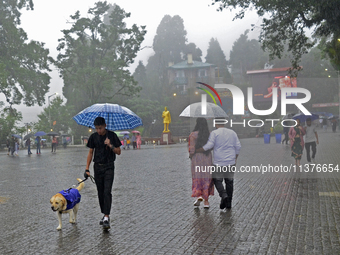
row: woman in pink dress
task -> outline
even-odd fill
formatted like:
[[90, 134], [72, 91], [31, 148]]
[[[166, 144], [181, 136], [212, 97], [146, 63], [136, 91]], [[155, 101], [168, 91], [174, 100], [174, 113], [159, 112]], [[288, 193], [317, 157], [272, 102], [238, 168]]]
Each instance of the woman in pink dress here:
[[141, 138], [140, 134], [137, 133], [136, 140], [137, 145], [137, 149], [140, 149], [141, 143]]
[[209, 208], [209, 204], [208, 200], [210, 195], [214, 195], [214, 187], [213, 180], [208, 168], [210, 166], [212, 166], [212, 155], [210, 150], [202, 153], [195, 153], [195, 150], [200, 148], [206, 144], [208, 140], [210, 134], [208, 126], [206, 119], [202, 118], [197, 118], [196, 125], [193, 131], [189, 136], [189, 156], [191, 159], [192, 186], [192, 196], [197, 198], [195, 202], [194, 201], [194, 206], [199, 206], [204, 199], [204, 208]]

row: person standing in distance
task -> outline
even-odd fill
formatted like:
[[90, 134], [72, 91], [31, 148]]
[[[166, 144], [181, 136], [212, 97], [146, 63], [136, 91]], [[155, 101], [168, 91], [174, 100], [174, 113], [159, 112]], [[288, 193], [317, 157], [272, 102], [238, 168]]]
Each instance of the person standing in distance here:
[[106, 129], [105, 119], [101, 117], [97, 117], [94, 121], [96, 132], [92, 134], [89, 138], [87, 145], [90, 149], [88, 154], [87, 159], [86, 169], [84, 175], [86, 179], [90, 174], [89, 168], [93, 158], [94, 166], [94, 176], [98, 194], [99, 203], [101, 211], [104, 215], [100, 222], [104, 229], [110, 229], [110, 218], [109, 218], [112, 202], [112, 188], [114, 177], [114, 162], [116, 158], [116, 154], [119, 155], [121, 154], [121, 148], [120, 150], [121, 143], [119, 139], [115, 133]]
[[316, 148], [318, 143], [319, 145], [318, 133], [317, 135], [316, 127], [313, 125], [312, 124], [311, 118], [307, 118], [306, 120], [306, 124], [307, 124], [304, 128], [306, 133], [305, 136], [305, 145], [307, 158], [307, 162], [310, 164], [311, 163], [310, 148], [312, 149], [312, 161], [315, 165], [316, 161], [315, 163]]
[[36, 139], [36, 146], [37, 144], [36, 150], [36, 154], [41, 154], [41, 140], [40, 136], [37, 136]]

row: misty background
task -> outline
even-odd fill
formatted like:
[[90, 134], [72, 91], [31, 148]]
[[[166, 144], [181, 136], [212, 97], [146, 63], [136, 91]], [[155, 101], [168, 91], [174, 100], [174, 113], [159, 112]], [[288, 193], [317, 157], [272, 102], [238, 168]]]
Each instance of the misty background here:
[[[121, 1], [108, 1], [108, 3], [117, 4], [127, 12], [131, 12], [131, 16], [127, 21], [128, 26], [135, 23], [138, 25], [145, 25], [147, 32], [141, 47], [151, 46], [158, 26], [162, 19], [167, 14], [171, 16], [178, 15], [183, 19], [189, 42], [194, 42], [202, 51], [203, 57], [205, 57], [208, 47], [209, 39], [216, 38], [219, 42], [224, 53], [228, 59], [231, 48], [235, 40], [247, 29], [252, 29], [251, 24], [260, 24], [261, 21], [255, 12], [249, 12], [247, 16], [242, 20], [238, 20], [232, 21], [235, 13], [227, 10], [220, 12], [216, 11], [217, 7], [211, 5], [211, 0], [162, 1], [153, 0], [139, 1]], [[21, 27], [26, 31], [28, 38], [45, 43], [45, 47], [49, 49], [51, 57], [56, 58], [58, 51], [56, 50], [58, 43], [58, 39], [62, 37], [62, 30], [70, 27], [70, 16], [79, 10], [81, 14], [86, 16], [88, 9], [94, 6], [97, 1], [93, 0], [71, 1], [67, 1], [63, 0], [55, 2], [40, 0], [34, 0], [34, 11], [29, 11], [23, 10], [21, 18]], [[50, 89], [45, 98], [45, 108], [48, 103], [47, 97], [55, 92], [62, 96], [63, 81], [55, 67], [51, 65], [52, 71], [50, 74], [51, 78]], [[22, 112], [23, 118], [22, 123], [34, 121], [38, 120], [37, 115], [44, 108], [39, 106], [28, 107], [21, 105], [15, 107]], [[134, 63], [128, 69], [133, 73], [140, 60], [146, 65], [149, 57], [155, 54], [151, 48], [145, 48], [139, 51]], [[249, 32], [249, 39], [257, 39], [259, 32], [259, 28]]]
[[[264, 73], [263, 79], [257, 83], [264, 88], [262, 93], [267, 94], [278, 75], [291, 75], [286, 72], [288, 67], [303, 68], [299, 73], [297, 81], [298, 87], [308, 88], [312, 93], [312, 99], [304, 105], [311, 111], [313, 104], [339, 102], [339, 71], [333, 68], [337, 66], [337, 57], [328, 53], [336, 51], [338, 41], [336, 32], [330, 40], [320, 34], [318, 41], [309, 26], [301, 27], [305, 33], [299, 38], [299, 28], [290, 26], [287, 20], [278, 27], [275, 23], [281, 20], [273, 20], [274, 24], [281, 32], [271, 31], [263, 38], [265, 29], [263, 20], [272, 16], [265, 14], [259, 17], [255, 11], [238, 9], [218, 11], [218, 5], [212, 5], [212, 0], [159, 2], [155, 1], [119, 1], [113, 2], [81, 1], [50, 3], [39, 0], [34, 1], [33, 11], [29, 0], [23, 0], [24, 6], [19, 6], [19, 2], [2, 3], [4, 24], [0, 70], [4, 84], [0, 98], [1, 115], [0, 124], [2, 131], [0, 139], [4, 139], [8, 133], [15, 132], [20, 134], [27, 133], [29, 129], [51, 131], [81, 136], [90, 132], [87, 127], [78, 126], [72, 119], [78, 112], [95, 103], [114, 103], [126, 106], [142, 118], [144, 126], [140, 129], [143, 136], [159, 136], [162, 131], [162, 112], [165, 106], [170, 110], [172, 117], [171, 129], [174, 135], [187, 136], [191, 129], [189, 120], [178, 116], [188, 104], [200, 101], [200, 91], [196, 89], [198, 81], [210, 84], [224, 83], [237, 85], [246, 95], [247, 88], [254, 85], [249, 71], [282, 68], [273, 77], [264, 75], [267, 71], [254, 71]], [[232, 96], [224, 95], [223, 109], [232, 117]], [[271, 100], [254, 105], [259, 109], [269, 109]], [[338, 108], [328, 107], [319, 110], [338, 115]], [[234, 19], [239, 11], [246, 11], [243, 19]], [[269, 118], [281, 118], [280, 112], [276, 111]], [[240, 130], [244, 136], [252, 135], [246, 130]], [[260, 117], [247, 114], [247, 118]], [[264, 46], [269, 52], [263, 51]]]

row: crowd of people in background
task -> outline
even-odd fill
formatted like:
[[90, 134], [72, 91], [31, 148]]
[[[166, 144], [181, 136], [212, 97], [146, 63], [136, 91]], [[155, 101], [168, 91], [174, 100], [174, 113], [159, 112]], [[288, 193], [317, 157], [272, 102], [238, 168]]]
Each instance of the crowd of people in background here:
[[[11, 138], [7, 138], [6, 143], [7, 151], [7, 155], [16, 156], [20, 155], [18, 153], [20, 146], [19, 139], [13, 136]], [[36, 148], [36, 154], [41, 154], [41, 148], [47, 148], [46, 139], [42, 139], [39, 135], [34, 140], [34, 144]], [[31, 147], [32, 149], [32, 142], [31, 138], [27, 138], [25, 141], [24, 145], [27, 149], [27, 154], [30, 155], [32, 154]], [[58, 144], [58, 140], [56, 136], [53, 136], [52, 141], [52, 152], [56, 152], [56, 148]]]
[[319, 124], [316, 126], [318, 127], [320, 123], [321, 128], [326, 132], [328, 130], [328, 126], [330, 125], [332, 129], [332, 132], [336, 132], [336, 129], [338, 125], [339, 127], [339, 122], [340, 122], [338, 117], [336, 118], [332, 118], [328, 120], [325, 118], [320, 118], [319, 120]]
[[[41, 149], [47, 147], [46, 139], [42, 139], [39, 135], [34, 139], [28, 138], [24, 141], [22, 145], [27, 149], [27, 154], [29, 155], [33, 154], [31, 149], [34, 144], [36, 150], [36, 154], [41, 154]], [[133, 133], [131, 139], [130, 139], [129, 135], [125, 135], [121, 140], [122, 147], [125, 151], [125, 149], [130, 149], [130, 145], [134, 149], [141, 149], [142, 140], [140, 133]], [[12, 137], [6, 139], [7, 155], [11, 155], [18, 156], [18, 153], [20, 145], [18, 138], [12, 136]], [[51, 152], [55, 154], [59, 143], [58, 137], [54, 135], [51, 139]], [[65, 149], [67, 142], [66, 137], [62, 137], [62, 143]], [[88, 141], [84, 139], [85, 145]]]
[[128, 134], [125, 134], [121, 140], [121, 142], [122, 146], [121, 146], [124, 150], [128, 149], [126, 150], [130, 149], [131, 141], [132, 143], [132, 148], [135, 149], [141, 149], [142, 139], [141, 140], [141, 135], [138, 133], [133, 133], [131, 139], [130, 138]]

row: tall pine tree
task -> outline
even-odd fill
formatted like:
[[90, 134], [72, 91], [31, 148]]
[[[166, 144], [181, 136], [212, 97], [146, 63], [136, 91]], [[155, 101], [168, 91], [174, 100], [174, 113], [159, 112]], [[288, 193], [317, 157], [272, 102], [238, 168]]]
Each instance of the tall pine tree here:
[[221, 48], [219, 43], [217, 39], [211, 38], [207, 52], [207, 56], [205, 58], [207, 63], [213, 64], [216, 65], [217, 69], [217, 73], [216, 77], [220, 77], [221, 78], [223, 83], [231, 83], [231, 76], [228, 70], [228, 63], [225, 55]]

